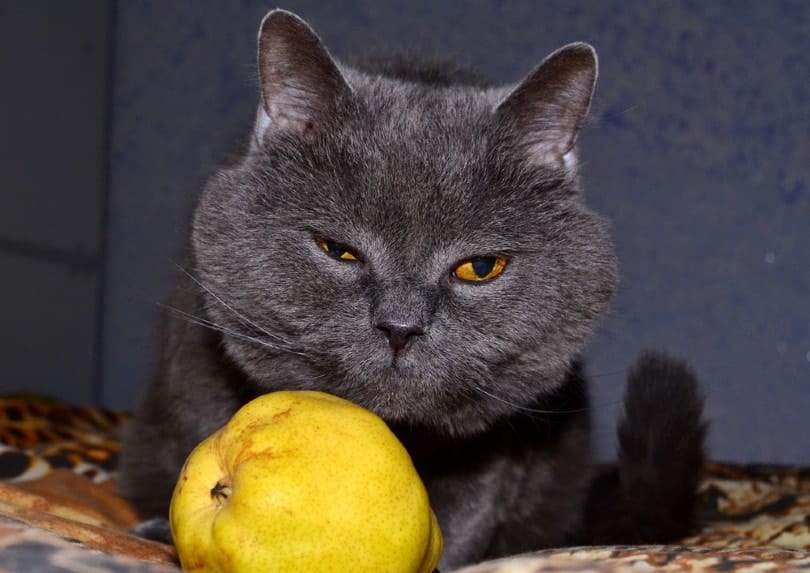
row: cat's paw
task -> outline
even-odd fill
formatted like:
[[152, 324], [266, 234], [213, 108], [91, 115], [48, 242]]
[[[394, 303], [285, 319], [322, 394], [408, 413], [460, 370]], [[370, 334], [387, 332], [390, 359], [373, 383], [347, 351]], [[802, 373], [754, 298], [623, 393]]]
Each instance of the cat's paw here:
[[170, 527], [168, 519], [162, 517], [158, 517], [143, 521], [137, 524], [130, 529], [130, 533], [138, 537], [149, 540], [156, 541], [168, 544], [173, 544]]

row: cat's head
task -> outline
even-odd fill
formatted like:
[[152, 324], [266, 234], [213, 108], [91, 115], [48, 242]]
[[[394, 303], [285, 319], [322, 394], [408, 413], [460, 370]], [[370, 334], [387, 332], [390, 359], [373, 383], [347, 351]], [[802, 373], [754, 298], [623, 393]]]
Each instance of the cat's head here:
[[208, 182], [195, 216], [192, 245], [210, 319], [231, 333], [223, 335], [226, 352], [262, 388], [315, 388], [341, 395], [391, 420], [438, 427], [456, 435], [480, 430], [499, 417], [553, 390], [611, 300], [616, 281], [614, 252], [604, 223], [584, 206], [580, 197], [575, 140], [590, 103], [597, 72], [595, 52], [585, 44], [573, 44], [552, 54], [516, 86], [504, 88], [435, 85], [428, 81], [409, 82], [336, 64], [309, 26], [290, 13], [275, 10], [264, 19], [259, 36], [260, 105], [250, 148], [239, 163], [222, 169]]

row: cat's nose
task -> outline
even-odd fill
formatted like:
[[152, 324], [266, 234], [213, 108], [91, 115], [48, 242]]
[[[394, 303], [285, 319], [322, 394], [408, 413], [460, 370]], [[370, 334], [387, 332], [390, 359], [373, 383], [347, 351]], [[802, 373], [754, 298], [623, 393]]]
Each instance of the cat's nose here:
[[405, 349], [412, 338], [424, 334], [423, 328], [415, 324], [388, 322], [390, 321], [382, 321], [375, 324], [376, 328], [383, 332], [388, 340], [390, 346], [394, 353], [400, 353]]

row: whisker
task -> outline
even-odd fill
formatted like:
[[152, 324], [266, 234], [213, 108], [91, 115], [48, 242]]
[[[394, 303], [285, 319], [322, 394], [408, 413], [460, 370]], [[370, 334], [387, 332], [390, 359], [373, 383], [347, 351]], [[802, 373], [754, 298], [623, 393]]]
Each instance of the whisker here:
[[510, 406], [518, 410], [532, 413], [543, 414], [568, 414], [584, 412], [588, 410], [584, 408], [568, 410], [544, 410], [527, 407], [516, 404], [489, 392], [473, 384], [473, 388], [482, 394]]
[[172, 261], [175, 266], [196, 284], [210, 294], [214, 299], [239, 318], [244, 323], [254, 328], [269, 337], [282, 342], [286, 342], [281, 337], [265, 329], [254, 322], [227, 303], [211, 289], [204, 284], [176, 262]]
[[205, 319], [200, 318], [191, 314], [171, 306], [163, 304], [157, 305], [190, 323], [198, 325], [216, 331], [269, 348], [274, 350], [278, 350], [306, 357], [305, 353], [299, 350], [267, 341], [227, 328]]
[[170, 312], [192, 324], [198, 325], [215, 331], [220, 332], [273, 349], [291, 352], [296, 352], [291, 349], [286, 348], [237, 331], [232, 330], [207, 320], [195, 316], [175, 308], [164, 305], [159, 305]]

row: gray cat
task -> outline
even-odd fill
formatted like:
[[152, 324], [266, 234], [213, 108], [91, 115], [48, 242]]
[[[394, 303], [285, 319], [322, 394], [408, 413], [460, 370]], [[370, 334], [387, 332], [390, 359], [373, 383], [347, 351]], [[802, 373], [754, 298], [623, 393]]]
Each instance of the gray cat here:
[[[289, 12], [273, 11], [262, 22], [258, 48], [261, 100], [251, 140], [244, 153], [209, 179], [195, 213], [187, 256], [164, 320], [157, 377], [143, 395], [125, 440], [121, 471], [121, 490], [146, 517], [165, 517], [172, 489], [183, 461], [194, 445], [225, 423], [241, 405], [260, 394], [282, 388], [323, 390], [356, 402], [384, 418], [408, 448], [429, 492], [447, 542], [442, 569], [492, 557], [561, 544], [669, 541], [689, 532], [703, 451], [702, 402], [694, 375], [683, 363], [657, 354], [644, 354], [628, 378], [625, 417], [620, 425], [620, 463], [614, 472], [595, 477], [590, 459], [587, 389], [578, 355], [596, 323], [606, 313], [616, 286], [616, 259], [605, 223], [582, 204], [575, 139], [589, 107], [597, 74], [596, 52], [586, 44], [571, 44], [553, 53], [515, 87], [495, 87], [461, 69], [394, 58], [349, 67], [334, 61], [309, 26]], [[154, 535], [158, 528], [153, 521], [139, 531]]]

